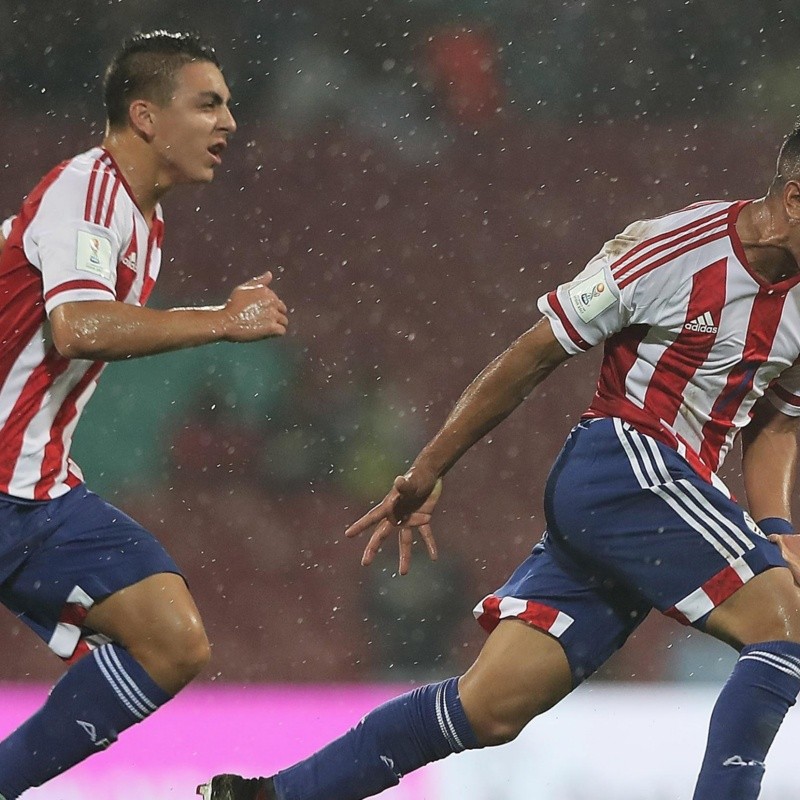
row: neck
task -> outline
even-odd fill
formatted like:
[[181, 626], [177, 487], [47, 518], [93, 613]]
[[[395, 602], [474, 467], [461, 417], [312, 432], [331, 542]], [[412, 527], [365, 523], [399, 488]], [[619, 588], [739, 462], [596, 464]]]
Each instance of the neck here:
[[751, 268], [770, 283], [776, 283], [800, 273], [800, 245], [797, 240], [797, 233], [785, 215], [780, 198], [768, 195], [745, 206], [736, 222], [736, 229]]
[[108, 130], [101, 145], [112, 155], [129, 186], [137, 204], [148, 221], [153, 218], [157, 204], [170, 187], [160, 180], [159, 170], [146, 143], [129, 130], [118, 132]]

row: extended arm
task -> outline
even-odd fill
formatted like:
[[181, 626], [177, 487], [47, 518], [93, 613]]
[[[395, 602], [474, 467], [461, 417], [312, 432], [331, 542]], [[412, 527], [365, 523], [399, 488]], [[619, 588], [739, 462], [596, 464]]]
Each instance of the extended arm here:
[[516, 340], [475, 378], [459, 399], [440, 430], [423, 449], [413, 463], [410, 472], [420, 471], [435, 478], [441, 478], [465, 452], [511, 413], [554, 368], [569, 357], [554, 336], [549, 322], [544, 318]]
[[398, 530], [400, 543], [400, 574], [405, 574], [409, 568], [413, 528], [418, 528], [432, 558], [436, 558], [436, 548], [429, 525], [430, 517], [441, 490], [441, 478], [468, 449], [510, 414], [555, 367], [569, 356], [556, 339], [548, 320], [542, 319], [486, 367], [467, 388], [459, 399], [440, 430], [422, 450], [406, 474], [397, 478], [391, 490], [381, 503], [348, 528], [346, 535], [352, 538], [376, 525], [362, 558], [363, 565], [371, 563], [383, 542], [392, 530]]
[[51, 315], [51, 328], [55, 347], [64, 357], [110, 361], [149, 355], [219, 341], [251, 341], [284, 334], [288, 323], [286, 306], [270, 288], [271, 274], [267, 273], [238, 286], [224, 305], [215, 307], [154, 310], [114, 301], [86, 301], [65, 303], [55, 308]]

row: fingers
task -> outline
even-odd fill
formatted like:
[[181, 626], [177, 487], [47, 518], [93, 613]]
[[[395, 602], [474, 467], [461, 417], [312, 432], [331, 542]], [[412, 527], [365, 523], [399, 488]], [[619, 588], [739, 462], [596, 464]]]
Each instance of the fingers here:
[[425, 524], [420, 526], [418, 530], [424, 542], [430, 559], [434, 561], [438, 559], [438, 550], [430, 524]]
[[[409, 572], [414, 542], [413, 528], [409, 526], [403, 526], [398, 529], [389, 519], [383, 519], [373, 533], [363, 553], [361, 561], [362, 567], [371, 565], [390, 533], [394, 530], [398, 530], [399, 558], [398, 572], [402, 576]], [[430, 559], [434, 561], [438, 559], [438, 549], [430, 525], [424, 524], [418, 528], [420, 535], [424, 542]], [[356, 523], [348, 531], [355, 527]]]
[[273, 275], [271, 271], [267, 270], [267, 271], [246, 281], [242, 286], [268, 286], [271, 282], [273, 278]]
[[405, 575], [409, 571], [414, 540], [414, 529], [418, 530], [431, 560], [438, 559], [438, 550], [430, 524], [431, 514], [441, 492], [441, 479], [427, 484], [426, 489], [415, 488], [411, 474], [397, 476], [389, 494], [378, 504], [346, 529], [345, 537], [353, 538], [376, 526], [363, 553], [361, 562], [365, 567], [371, 564], [390, 532], [397, 529], [399, 542], [399, 575]]
[[393, 529], [394, 527], [388, 520], [384, 520], [376, 529], [370, 538], [362, 556], [361, 565], [368, 566], [372, 563], [382, 544], [385, 539]]
[[411, 551], [413, 543], [413, 531], [409, 528], [404, 527], [399, 530], [398, 538], [399, 542], [399, 574], [402, 576], [407, 574], [409, 570], [411, 561]]
[[395, 493], [391, 491], [380, 503], [347, 528], [344, 535], [349, 538], [354, 538], [362, 533], [373, 525], [379, 523], [381, 520], [388, 519], [392, 525], [395, 522], [391, 516], [391, 508], [396, 498]]

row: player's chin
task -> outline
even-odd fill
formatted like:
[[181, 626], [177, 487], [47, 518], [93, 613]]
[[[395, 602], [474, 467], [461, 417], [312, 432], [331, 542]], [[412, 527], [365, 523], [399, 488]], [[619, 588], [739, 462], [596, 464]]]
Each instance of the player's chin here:
[[213, 181], [215, 176], [215, 167], [205, 165], [191, 170], [185, 173], [184, 183], [189, 183], [193, 184], [202, 183], [209, 183]]

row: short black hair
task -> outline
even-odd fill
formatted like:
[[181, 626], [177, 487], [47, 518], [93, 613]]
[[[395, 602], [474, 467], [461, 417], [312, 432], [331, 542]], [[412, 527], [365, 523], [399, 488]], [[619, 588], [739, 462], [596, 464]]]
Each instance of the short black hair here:
[[127, 123], [129, 105], [133, 99], [144, 98], [162, 105], [168, 104], [173, 90], [175, 73], [185, 64], [197, 61], [206, 61], [220, 67], [216, 54], [212, 46], [193, 33], [175, 33], [161, 30], [145, 33], [139, 32], [125, 40], [106, 70], [103, 84], [105, 105], [109, 127], [119, 127]]
[[798, 120], [792, 132], [784, 138], [778, 156], [775, 175], [770, 188], [771, 193], [780, 190], [788, 180], [800, 180], [800, 120]]

